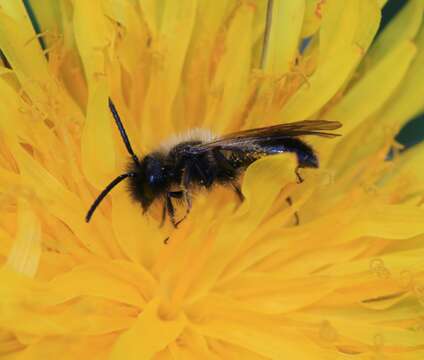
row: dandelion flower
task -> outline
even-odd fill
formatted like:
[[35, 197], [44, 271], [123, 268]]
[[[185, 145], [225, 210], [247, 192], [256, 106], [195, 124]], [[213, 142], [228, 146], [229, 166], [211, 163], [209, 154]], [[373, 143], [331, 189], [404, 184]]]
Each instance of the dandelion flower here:
[[[2, 1], [0, 5], [0, 46], [3, 55], [0, 76], [0, 256], [0, 353], [4, 359], [420, 359], [424, 358], [424, 199], [423, 144], [400, 153], [394, 139], [401, 126], [424, 108], [424, 48], [423, 1], [411, 0], [377, 38], [383, 0], [333, 1], [316, 0], [270, 1], [160, 1], [66, 0], [60, 1], [25, 1]], [[320, 169], [302, 170], [303, 184], [296, 184], [295, 159], [290, 154], [266, 157], [252, 164], [244, 174], [241, 187], [246, 199], [241, 205], [229, 188], [197, 193], [190, 216], [175, 230], [169, 223], [159, 229], [160, 209], [153, 208], [146, 216], [130, 200], [124, 186], [117, 187], [104, 201], [89, 224], [84, 221], [86, 211], [103, 186], [124, 169], [128, 157], [107, 107], [108, 95], [114, 99], [137, 153], [146, 154], [172, 135], [194, 128], [206, 128], [220, 135], [232, 131], [308, 119], [322, 119], [342, 121], [341, 136], [336, 139], [307, 139], [320, 155]], [[387, 161], [387, 152], [394, 147], [394, 157]], [[300, 216], [300, 225], [294, 225], [295, 212]], [[290, 195], [292, 207], [284, 200]], [[35, 21], [27, 14], [30, 7]]]

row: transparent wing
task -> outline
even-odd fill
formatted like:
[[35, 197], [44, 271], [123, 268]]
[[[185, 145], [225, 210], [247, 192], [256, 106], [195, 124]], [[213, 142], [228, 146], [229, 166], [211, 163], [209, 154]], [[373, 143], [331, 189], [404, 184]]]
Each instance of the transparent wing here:
[[223, 136], [210, 142], [192, 146], [189, 151], [193, 153], [199, 153], [214, 149], [233, 150], [237, 149], [242, 150], [244, 147], [246, 150], [253, 149], [259, 144], [271, 142], [286, 138], [303, 136], [308, 135], [312, 135], [330, 138], [340, 136], [340, 134], [326, 132], [340, 128], [342, 124], [336, 121], [316, 120], [307, 120], [303, 121], [252, 129], [231, 133]]

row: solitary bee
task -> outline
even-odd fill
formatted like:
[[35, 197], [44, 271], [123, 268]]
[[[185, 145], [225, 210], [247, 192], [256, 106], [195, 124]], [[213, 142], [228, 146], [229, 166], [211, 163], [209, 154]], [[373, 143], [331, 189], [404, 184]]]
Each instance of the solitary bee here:
[[[156, 199], [163, 200], [162, 225], [168, 215], [174, 227], [184, 220], [189, 213], [192, 205], [192, 191], [201, 188], [210, 189], [214, 184], [228, 185], [232, 187], [240, 199], [244, 199], [238, 184], [238, 178], [251, 163], [265, 156], [288, 152], [294, 153], [297, 157], [298, 165], [296, 172], [299, 182], [303, 181], [298, 172], [298, 168], [315, 168], [319, 166], [318, 158], [313, 149], [299, 138], [299, 136], [313, 135], [331, 138], [339, 135], [327, 131], [340, 128], [341, 124], [335, 121], [315, 120], [308, 120], [236, 132], [220, 137], [216, 137], [206, 131], [196, 130], [192, 132], [189, 138], [183, 139], [145, 156], [140, 160], [134, 152], [113, 102], [109, 98], [109, 107], [131, 159], [129, 163], [127, 172], [118, 176], [105, 188], [95, 200], [86, 215], [86, 221], [89, 222], [94, 212], [100, 203], [113, 188], [122, 181], [128, 178], [130, 192], [134, 200], [141, 204], [144, 213]], [[182, 219], [177, 221], [173, 203], [173, 199], [178, 199], [186, 203], [186, 212]]]

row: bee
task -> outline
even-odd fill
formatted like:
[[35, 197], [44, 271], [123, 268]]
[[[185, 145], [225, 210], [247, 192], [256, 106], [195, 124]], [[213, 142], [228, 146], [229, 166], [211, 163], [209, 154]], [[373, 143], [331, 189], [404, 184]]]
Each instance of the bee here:
[[[130, 157], [127, 171], [114, 179], [97, 197], [86, 214], [86, 221], [89, 222], [98, 206], [111, 190], [123, 180], [128, 179], [130, 194], [135, 201], [140, 204], [144, 214], [155, 200], [161, 200], [163, 205], [161, 226], [168, 216], [174, 228], [178, 226], [188, 215], [192, 206], [192, 195], [195, 190], [208, 189], [218, 184], [231, 186], [242, 202], [243, 196], [238, 183], [238, 179], [245, 169], [255, 161], [263, 157], [286, 152], [295, 153], [298, 164], [296, 172], [299, 182], [303, 181], [298, 171], [301, 168], [317, 168], [319, 164], [318, 158], [312, 147], [307, 144], [298, 137], [310, 135], [332, 138], [339, 135], [327, 131], [339, 129], [341, 125], [338, 121], [308, 120], [241, 131], [215, 138], [211, 133], [197, 129], [187, 138], [176, 139], [167, 146], [146, 155], [140, 160], [134, 152], [119, 115], [111, 99], [109, 99], [109, 107]], [[185, 214], [180, 220], [176, 220], [174, 200], [182, 201], [186, 206]]]

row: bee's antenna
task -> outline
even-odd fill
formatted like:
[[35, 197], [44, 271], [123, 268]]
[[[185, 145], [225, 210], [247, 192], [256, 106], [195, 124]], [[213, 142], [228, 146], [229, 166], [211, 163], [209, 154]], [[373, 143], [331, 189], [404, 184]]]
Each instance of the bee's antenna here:
[[125, 179], [129, 177], [133, 177], [136, 176], [136, 173], [132, 172], [128, 173], [125, 173], [121, 175], [120, 175], [111, 182], [99, 195], [95, 200], [88, 211], [85, 218], [87, 223], [89, 222], [94, 212], [100, 203], [111, 190], [118, 184]]
[[119, 130], [122, 138], [129, 154], [130, 154], [137, 167], [140, 167], [140, 163], [138, 158], [134, 152], [132, 148], [128, 137], [125, 130], [115, 106], [110, 97], [108, 101], [110, 110], [113, 116]]

